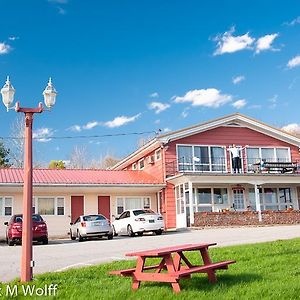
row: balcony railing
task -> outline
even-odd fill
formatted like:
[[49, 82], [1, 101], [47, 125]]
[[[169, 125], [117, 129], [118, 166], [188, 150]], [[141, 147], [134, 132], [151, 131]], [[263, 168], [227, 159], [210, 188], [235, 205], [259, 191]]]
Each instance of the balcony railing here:
[[[203, 157], [199, 158], [195, 157], [182, 157], [182, 158], [170, 161], [166, 160], [166, 173], [167, 177], [175, 175], [179, 173], [221, 173], [225, 174], [234, 172], [233, 161], [228, 158], [222, 157]], [[286, 164], [291, 167], [286, 169], [288, 173], [296, 173], [300, 172], [300, 162], [294, 160], [292, 161], [288, 158], [262, 158], [241, 158], [239, 162], [238, 171], [240, 173], [245, 173], [249, 174], [253, 173], [257, 174], [258, 173], [286, 173], [282, 171], [283, 167], [281, 166], [277, 168], [276, 167], [276, 163], [281, 164], [279, 163]], [[275, 167], [269, 168], [264, 167], [268, 165], [273, 164]]]

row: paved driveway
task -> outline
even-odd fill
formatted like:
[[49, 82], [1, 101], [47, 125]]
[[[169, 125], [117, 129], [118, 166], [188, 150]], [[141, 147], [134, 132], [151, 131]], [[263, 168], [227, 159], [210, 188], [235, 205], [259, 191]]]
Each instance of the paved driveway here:
[[[150, 235], [132, 238], [126, 237], [117, 237], [109, 241], [105, 239], [101, 240], [86, 241], [81, 243], [65, 240], [50, 241], [49, 245], [34, 245], [34, 256], [35, 264], [34, 273], [41, 273], [49, 271], [60, 271], [75, 267], [87, 266], [111, 261], [125, 259], [124, 254], [128, 252], [187, 243], [208, 242], [217, 242], [219, 246], [261, 242], [300, 237], [300, 225], [295, 225], [291, 226], [253, 227], [209, 229], [185, 231], [183, 232], [171, 232], [158, 236]], [[0, 281], [8, 281], [18, 276], [20, 272], [20, 264], [21, 246], [9, 247], [3, 243], [0, 243]]]

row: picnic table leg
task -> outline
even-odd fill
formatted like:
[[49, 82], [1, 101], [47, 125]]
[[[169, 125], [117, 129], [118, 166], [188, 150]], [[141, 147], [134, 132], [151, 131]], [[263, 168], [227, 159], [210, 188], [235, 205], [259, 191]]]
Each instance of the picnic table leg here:
[[[168, 273], [174, 273], [176, 271], [175, 268], [173, 260], [171, 254], [165, 256], [165, 262], [167, 269]], [[180, 291], [180, 286], [177, 279], [174, 279], [174, 282], [171, 282], [171, 283], [173, 290], [175, 293], [179, 293]]]
[[143, 257], [138, 257], [137, 260], [136, 270], [132, 275], [132, 288], [133, 290], [137, 290], [138, 289], [140, 285], [140, 281], [136, 279], [135, 273], [139, 274], [143, 272], [143, 270], [145, 262], [145, 258]]
[[[201, 254], [204, 264], [204, 265], [209, 264], [213, 263], [212, 262], [209, 256], [208, 252], [208, 248], [203, 248], [201, 249], [200, 250]], [[215, 275], [215, 270], [208, 270], [207, 272], [209, 281], [210, 283], [214, 283], [217, 282], [216, 273]]]

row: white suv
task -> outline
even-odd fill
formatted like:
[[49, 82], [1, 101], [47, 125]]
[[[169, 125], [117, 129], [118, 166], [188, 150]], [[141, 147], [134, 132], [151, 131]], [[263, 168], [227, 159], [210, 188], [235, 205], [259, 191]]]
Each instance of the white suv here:
[[163, 218], [160, 214], [156, 213], [149, 209], [135, 209], [131, 210], [126, 210], [118, 217], [115, 220], [112, 224], [113, 230], [115, 236], [119, 234], [126, 234], [131, 237], [137, 234], [141, 236], [145, 232], [155, 232], [157, 236], [163, 233], [164, 227], [164, 222]]

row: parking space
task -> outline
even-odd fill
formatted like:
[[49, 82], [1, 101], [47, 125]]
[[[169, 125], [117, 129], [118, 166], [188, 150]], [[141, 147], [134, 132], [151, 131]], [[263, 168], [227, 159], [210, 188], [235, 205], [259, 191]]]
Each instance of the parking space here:
[[[87, 266], [117, 260], [126, 259], [125, 253], [129, 252], [169, 246], [187, 243], [212, 242], [217, 242], [218, 246], [222, 246], [248, 243], [252, 243], [300, 237], [300, 225], [294, 225], [292, 226], [252, 227], [210, 229], [185, 231], [179, 232], [169, 232], [159, 236], [153, 235], [147, 235], [140, 237], [133, 237], [119, 236], [110, 241], [105, 238], [89, 241], [82, 242], [67, 240], [50, 240], [48, 245], [39, 245], [35, 244], [33, 248], [35, 264], [34, 274], [52, 271], [60, 271], [75, 267]], [[1, 267], [0, 272], [0, 281], [6, 281], [11, 280], [18, 276], [20, 272], [20, 264], [21, 246], [15, 246], [9, 247], [4, 243], [0, 243], [1, 250], [0, 263]]]

